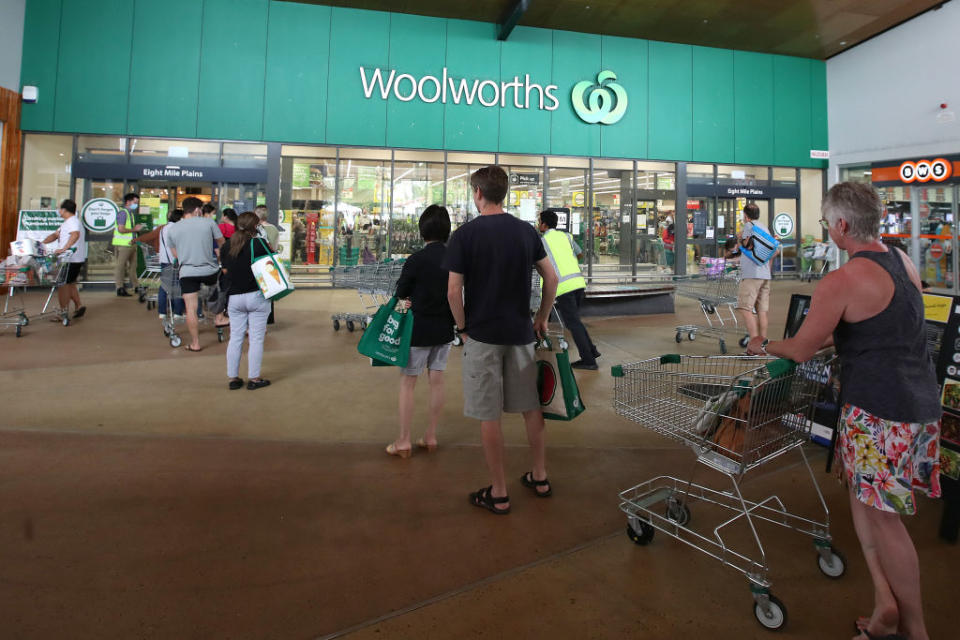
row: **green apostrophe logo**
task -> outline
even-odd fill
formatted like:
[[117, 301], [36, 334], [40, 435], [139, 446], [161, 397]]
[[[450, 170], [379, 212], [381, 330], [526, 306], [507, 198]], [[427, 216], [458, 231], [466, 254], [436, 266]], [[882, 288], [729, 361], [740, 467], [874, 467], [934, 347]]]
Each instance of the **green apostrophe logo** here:
[[[572, 100], [574, 109], [579, 117], [585, 122], [590, 124], [599, 123], [610, 125], [616, 123], [623, 117], [628, 105], [628, 98], [625, 90], [619, 83], [607, 81], [614, 81], [618, 78], [615, 73], [609, 70], [604, 70], [598, 74], [596, 84], [591, 81], [582, 81], [577, 83], [572, 90]], [[589, 88], [589, 93], [585, 102], [584, 98]]]

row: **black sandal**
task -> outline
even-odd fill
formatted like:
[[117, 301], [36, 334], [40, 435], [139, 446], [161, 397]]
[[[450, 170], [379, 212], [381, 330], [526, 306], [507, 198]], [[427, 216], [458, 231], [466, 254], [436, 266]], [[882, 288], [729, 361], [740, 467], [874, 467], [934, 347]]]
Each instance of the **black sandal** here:
[[[521, 476], [521, 481], [524, 486], [531, 488], [536, 495], [543, 498], [550, 497], [552, 494], [552, 490], [549, 480], [545, 478], [544, 480], [538, 481], [533, 478], [532, 471], [529, 471]], [[538, 487], [546, 486], [549, 488], [544, 492], [539, 491]]]
[[471, 505], [487, 509], [494, 514], [503, 515], [508, 514], [512, 508], [508, 507], [499, 509], [496, 505], [509, 502], [508, 496], [498, 498], [492, 496], [492, 485], [469, 494], [469, 500]]

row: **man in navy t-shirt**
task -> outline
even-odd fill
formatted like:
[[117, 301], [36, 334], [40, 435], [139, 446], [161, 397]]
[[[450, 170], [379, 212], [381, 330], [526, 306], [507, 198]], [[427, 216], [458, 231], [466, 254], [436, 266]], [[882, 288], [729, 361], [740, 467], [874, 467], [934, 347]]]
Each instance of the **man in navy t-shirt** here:
[[[545, 334], [556, 291], [558, 277], [533, 226], [505, 212], [502, 206], [508, 190], [508, 177], [501, 167], [488, 165], [470, 176], [474, 202], [481, 216], [460, 227], [449, 239], [444, 266], [449, 271], [448, 298], [458, 331], [464, 342], [463, 360], [464, 414], [481, 421], [483, 447], [492, 482], [491, 486], [470, 494], [470, 503], [499, 515], [510, 512], [504, 473], [504, 452], [501, 417], [503, 411], [523, 414], [533, 459], [533, 469], [522, 476], [521, 482], [543, 498], [551, 495], [551, 488], [546, 476], [544, 426], [537, 388], [537, 371], [534, 349], [536, 336]], [[530, 317], [532, 274], [535, 267], [544, 281], [541, 305], [532, 323]]]

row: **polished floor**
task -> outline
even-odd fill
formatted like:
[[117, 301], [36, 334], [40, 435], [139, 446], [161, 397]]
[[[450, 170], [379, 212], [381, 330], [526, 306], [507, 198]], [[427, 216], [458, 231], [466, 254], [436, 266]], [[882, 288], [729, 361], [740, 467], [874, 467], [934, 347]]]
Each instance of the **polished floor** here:
[[[746, 579], [720, 563], [661, 534], [643, 548], [628, 540], [616, 493], [656, 475], [689, 475], [692, 457], [689, 451], [613, 414], [609, 366], [669, 352], [717, 353], [716, 340], [674, 343], [674, 325], [702, 319], [696, 305], [681, 301], [675, 315], [590, 320], [589, 327], [603, 355], [601, 371], [577, 376], [589, 411], [572, 423], [548, 423], [548, 463], [555, 496], [537, 499], [516, 480], [529, 466], [521, 420], [511, 416], [505, 423], [513, 514], [499, 518], [467, 505], [466, 493], [487, 483], [477, 425], [461, 416], [460, 356], [452, 356], [440, 450], [399, 461], [381, 452], [394, 435], [397, 371], [372, 367], [354, 351], [358, 335], [331, 330], [330, 313], [357, 309], [356, 296], [346, 291], [300, 291], [278, 304], [278, 324], [269, 332], [263, 373], [275, 383], [264, 390], [226, 390], [224, 346], [209, 327], [202, 333], [203, 353], [170, 349], [154, 315], [133, 300], [86, 292], [87, 316], [69, 327], [36, 320], [19, 337], [0, 328], [0, 638], [763, 638], [771, 635], [756, 623]], [[835, 543], [847, 555], [848, 573], [837, 581], [821, 575], [810, 539], [779, 527], [760, 527], [775, 593], [786, 605], [790, 616], [782, 638], [850, 638], [854, 617], [868, 612], [871, 601], [869, 579], [852, 530], [845, 494], [824, 468], [824, 450], [810, 445], [808, 454], [830, 509]], [[920, 514], [908, 522], [921, 558], [926, 609], [933, 639], [953, 637], [950, 611], [960, 554], [935, 536], [942, 505], [924, 499]], [[818, 505], [806, 471], [795, 453], [761, 469], [744, 489], [751, 496], [779, 495], [791, 510], [817, 516]], [[772, 334], [780, 333], [790, 291], [810, 292], [812, 286], [789, 281], [775, 286]], [[710, 535], [720, 514], [694, 506], [691, 524]], [[756, 556], [745, 530], [734, 530], [734, 547]], [[723, 489], [722, 477], [701, 467], [697, 479]]]

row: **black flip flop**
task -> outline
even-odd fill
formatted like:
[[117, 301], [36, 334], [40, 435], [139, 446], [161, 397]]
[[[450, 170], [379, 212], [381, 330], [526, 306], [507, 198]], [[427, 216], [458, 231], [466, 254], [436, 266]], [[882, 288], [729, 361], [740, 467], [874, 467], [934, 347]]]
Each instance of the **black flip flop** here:
[[[548, 479], [546, 478], [541, 481], [534, 480], [531, 470], [521, 476], [521, 482], [524, 486], [532, 489], [537, 496], [543, 498], [550, 497], [552, 494], [552, 488]], [[544, 492], [539, 491], [537, 487], [547, 486], [548, 490]]]
[[905, 635], [897, 633], [881, 635], [872, 634], [865, 629], [860, 629], [860, 634], [864, 636], [869, 640], [907, 640], [907, 637]]
[[496, 505], [508, 502], [510, 497], [506, 496], [499, 498], [492, 496], [492, 485], [469, 494], [469, 502], [474, 506], [484, 508], [493, 513], [499, 515], [505, 515], [509, 513], [511, 509], [509, 506], [505, 508], [498, 508]]
[[81, 317], [85, 314], [86, 308], [85, 306], [81, 306], [80, 308], [76, 309], [73, 318], [76, 319]]
[[188, 345], [184, 347], [185, 350], [191, 352], [199, 352], [203, 350], [202, 348], [203, 347], [195, 349], [190, 347], [192, 346]]

